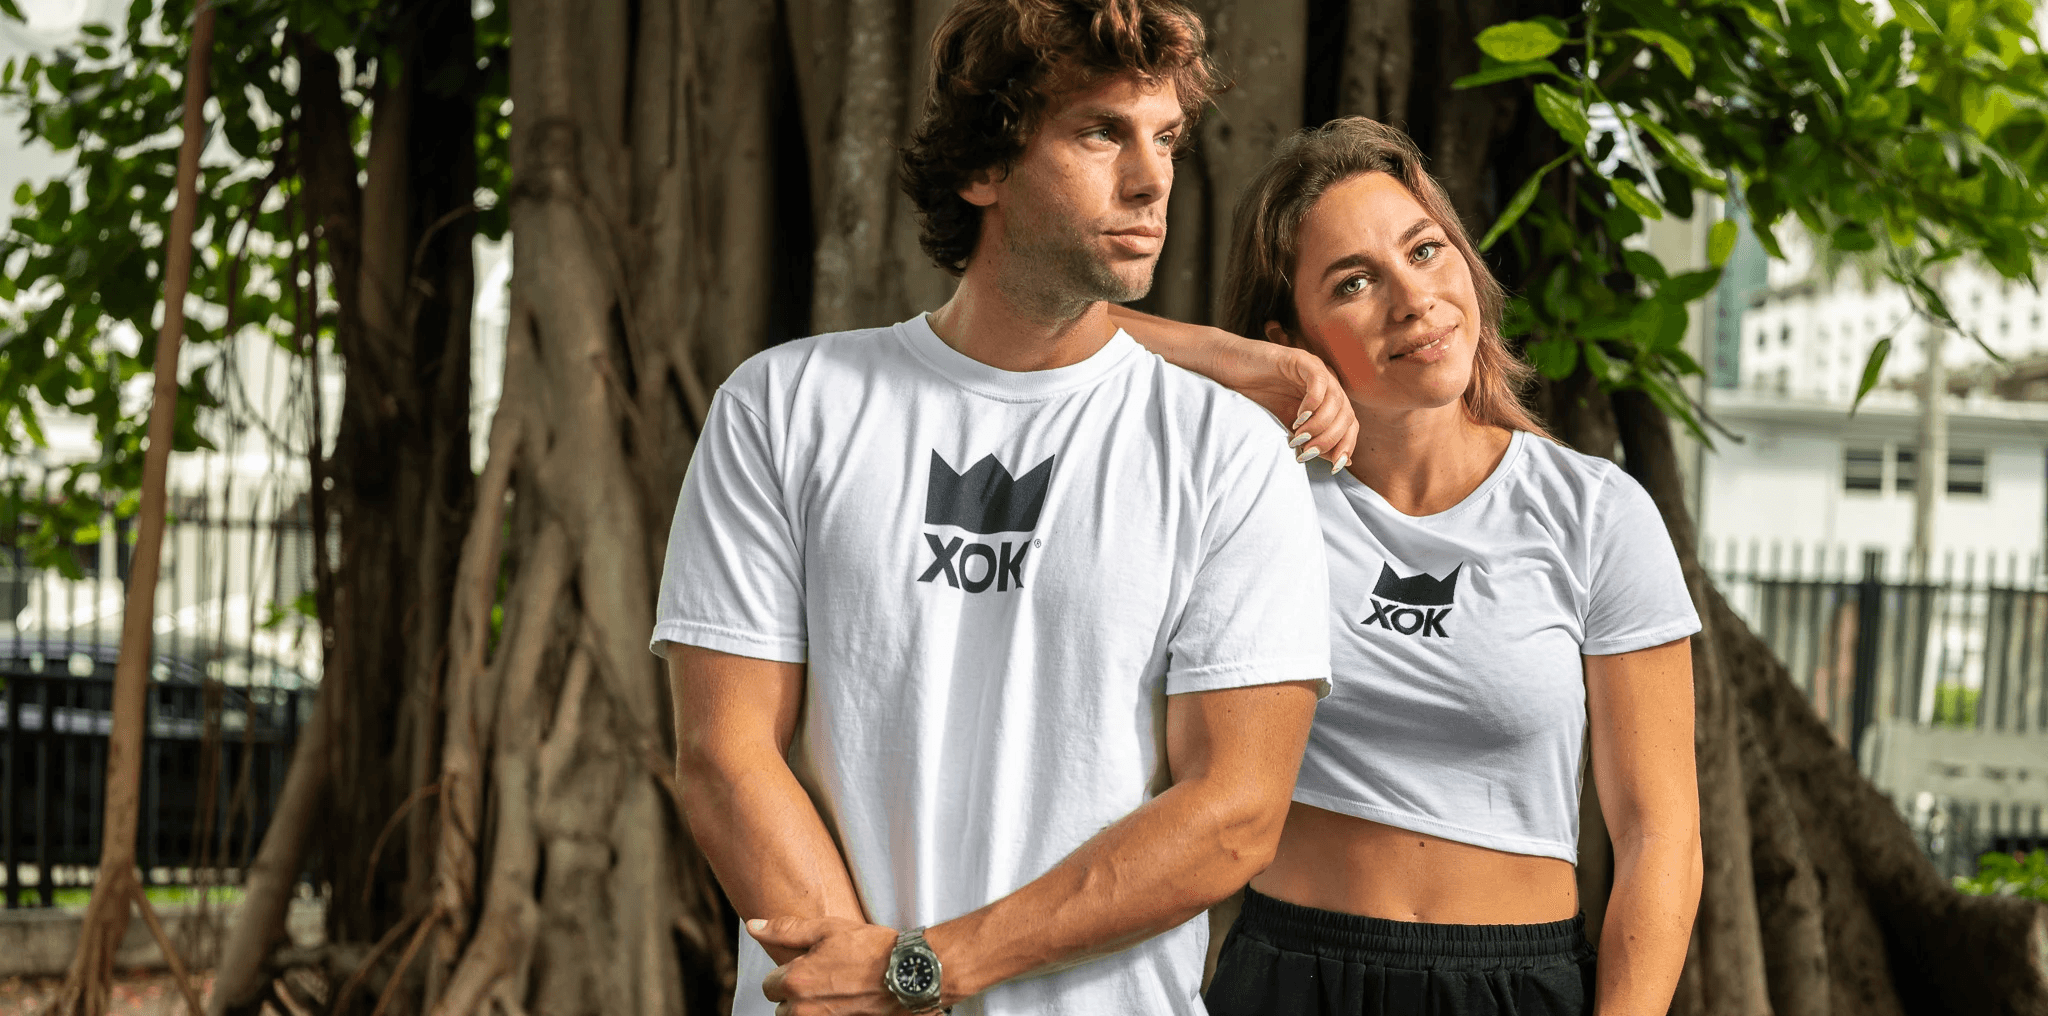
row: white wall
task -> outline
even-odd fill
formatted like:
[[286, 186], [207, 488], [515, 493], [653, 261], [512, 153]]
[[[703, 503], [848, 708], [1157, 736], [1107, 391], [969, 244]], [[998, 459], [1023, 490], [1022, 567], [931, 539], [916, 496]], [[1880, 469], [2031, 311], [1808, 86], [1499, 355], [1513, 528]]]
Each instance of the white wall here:
[[[1916, 411], [1910, 399], [1877, 397], [1853, 418], [1842, 404], [1737, 390], [1709, 393], [1709, 412], [1744, 441], [1721, 440], [1704, 462], [1700, 530], [1712, 567], [1749, 566], [1754, 545], [1757, 565], [1768, 571], [1791, 567], [1793, 547], [1800, 548], [1800, 567], [1811, 572], [1823, 552], [1828, 571], [1838, 564], [1857, 575], [1865, 549], [1883, 550], [1890, 575], [1903, 571], [1913, 526], [1913, 494], [1893, 487], [1891, 449], [1915, 444]], [[1969, 404], [1958, 401], [1950, 416], [1951, 451], [1982, 450], [1987, 454], [1984, 494], [1946, 494], [1938, 500], [1932, 568], [1939, 575], [1953, 554], [1958, 575], [1974, 559], [1995, 558], [2000, 576], [2014, 563], [2024, 572], [2039, 570], [2048, 520], [2048, 405], [2021, 403]], [[1849, 447], [1887, 449], [1886, 489], [1877, 492], [1844, 490], [1844, 452]], [[1773, 569], [1773, 545], [1779, 556]]]

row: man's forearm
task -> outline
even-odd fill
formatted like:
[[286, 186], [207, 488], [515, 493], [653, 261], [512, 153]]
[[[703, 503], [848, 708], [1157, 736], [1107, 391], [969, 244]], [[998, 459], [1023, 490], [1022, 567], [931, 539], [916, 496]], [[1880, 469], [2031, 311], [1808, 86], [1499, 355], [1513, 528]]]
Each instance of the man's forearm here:
[[[769, 916], [865, 918], [843, 858], [810, 798], [780, 755], [764, 754], [760, 757], [698, 760], [682, 768], [683, 802], [692, 834], [742, 919]], [[796, 954], [774, 956], [779, 964]]]
[[1597, 998], [1597, 1016], [1645, 1016], [1666, 1013], [1684, 962], [1700, 892], [1702, 866], [1696, 837], [1645, 837], [1633, 842], [1617, 841], [1615, 882], [1600, 934]]
[[1121, 950], [1180, 925], [1236, 890], [1269, 862], [1285, 816], [1285, 804], [1252, 812], [1232, 808], [1204, 785], [1178, 784], [1096, 836], [1046, 874], [988, 906], [928, 930], [926, 937], [945, 966], [946, 1005], [1016, 977], [1072, 965]]

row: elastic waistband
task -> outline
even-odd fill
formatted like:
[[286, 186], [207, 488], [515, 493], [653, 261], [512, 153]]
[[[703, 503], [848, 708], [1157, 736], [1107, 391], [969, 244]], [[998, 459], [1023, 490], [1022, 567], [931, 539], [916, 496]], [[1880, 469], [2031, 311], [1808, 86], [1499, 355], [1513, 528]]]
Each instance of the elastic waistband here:
[[1438, 965], [1446, 958], [1494, 962], [1503, 959], [1577, 961], [1593, 953], [1583, 934], [1583, 916], [1542, 924], [1496, 925], [1459, 925], [1406, 922], [1330, 911], [1279, 900], [1247, 888], [1239, 922], [1241, 932], [1282, 950], [1358, 962], [1404, 967]]

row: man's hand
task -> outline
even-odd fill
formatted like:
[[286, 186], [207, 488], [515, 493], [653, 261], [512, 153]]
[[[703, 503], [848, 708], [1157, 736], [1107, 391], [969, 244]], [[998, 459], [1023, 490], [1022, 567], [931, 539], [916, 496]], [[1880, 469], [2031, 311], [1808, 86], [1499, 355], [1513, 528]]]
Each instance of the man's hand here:
[[746, 922], [747, 931], [772, 953], [798, 952], [802, 954], [772, 971], [763, 982], [762, 991], [769, 1000], [777, 1003], [776, 1016], [903, 1016], [905, 1010], [883, 983], [884, 968], [897, 940], [897, 931], [840, 917], [755, 919]]

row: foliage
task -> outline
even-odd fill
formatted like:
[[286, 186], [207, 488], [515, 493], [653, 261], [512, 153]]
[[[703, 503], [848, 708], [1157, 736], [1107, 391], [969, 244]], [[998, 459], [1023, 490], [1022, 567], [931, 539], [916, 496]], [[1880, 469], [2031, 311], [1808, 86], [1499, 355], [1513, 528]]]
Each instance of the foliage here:
[[[0, 457], [46, 445], [43, 419], [53, 412], [90, 418], [101, 453], [96, 461], [66, 464], [52, 490], [31, 496], [20, 483], [0, 490], [0, 518], [26, 519], [25, 541], [37, 566], [62, 567], [61, 537], [97, 522], [104, 507], [132, 514], [141, 471], [143, 438], [161, 297], [161, 244], [171, 212], [193, 0], [131, 0], [120, 28], [90, 23], [51, 59], [32, 57], [0, 67], [0, 96], [20, 118], [26, 139], [41, 141], [75, 160], [75, 168], [39, 186], [20, 186], [11, 225], [0, 241], [0, 299], [14, 305], [0, 329]], [[356, 137], [366, 136], [386, 16], [373, 0], [248, 0], [218, 7], [208, 129], [213, 138], [202, 161], [194, 266], [185, 335], [197, 364], [180, 386], [175, 451], [208, 447], [199, 414], [239, 398], [232, 358], [203, 351], [248, 328], [267, 334], [287, 350], [302, 354], [331, 339], [331, 319], [318, 308], [326, 275], [310, 252], [312, 228], [299, 211], [295, 140], [300, 45], [343, 55], [343, 101], [357, 118]], [[507, 226], [501, 197], [509, 183], [505, 117], [490, 117], [480, 128], [480, 232], [495, 239]], [[487, 110], [499, 107], [508, 95], [508, 26], [501, 6], [478, 24]]]
[[2048, 851], [2037, 850], [2025, 854], [1997, 852], [1983, 854], [1979, 859], [1977, 874], [1973, 877], [1956, 876], [1952, 881], [1957, 890], [1972, 895], [2013, 895], [2048, 903]]
[[[2028, 0], [1895, 0], [1889, 16], [1869, 0], [1593, 0], [1570, 21], [1544, 18], [1492, 26], [1477, 36], [1485, 61], [1459, 88], [1517, 80], [1533, 90], [1536, 111], [1565, 143], [1565, 152], [1531, 176], [1505, 207], [1482, 245], [1508, 240], [1531, 273], [1510, 317], [1537, 368], [1552, 379], [1568, 376], [1582, 363], [1608, 388], [1642, 388], [1704, 438], [1676, 381], [1701, 369], [1680, 347], [1687, 322], [1685, 304], [1712, 289], [1736, 237], [1732, 220], [1712, 226], [1707, 270], [1672, 274], [1651, 255], [1627, 247], [1649, 219], [1692, 216], [1696, 190], [1741, 200], [1769, 254], [1783, 258], [1770, 227], [1791, 216], [1840, 252], [1872, 251], [1928, 320], [1965, 333], [1926, 276], [1931, 268], [1964, 255], [1979, 257], [2008, 277], [2033, 280], [2033, 257], [2048, 247], [2048, 79]], [[1892, 339], [1888, 335], [1872, 349], [1857, 400], [1873, 386]], [[1566, 183], [1545, 185], [1561, 168]]]
[[1977, 722], [1980, 689], [1970, 688], [1951, 682], [1945, 682], [1936, 685], [1933, 718], [1933, 724], [1940, 726], [1975, 727]]

